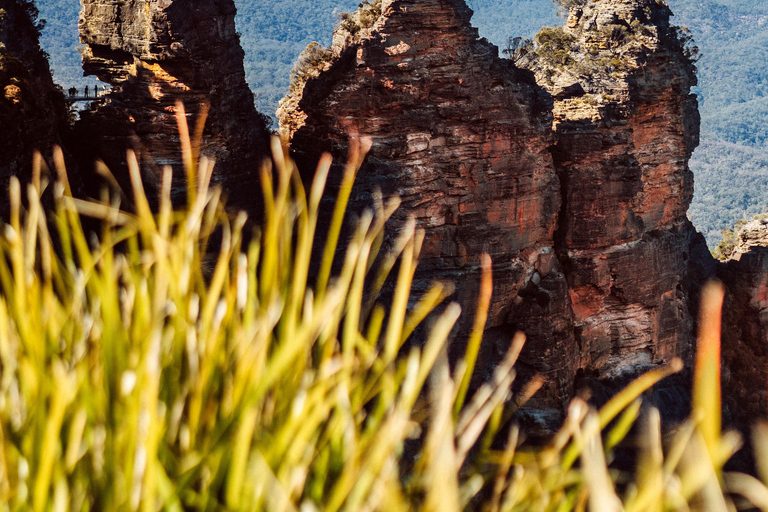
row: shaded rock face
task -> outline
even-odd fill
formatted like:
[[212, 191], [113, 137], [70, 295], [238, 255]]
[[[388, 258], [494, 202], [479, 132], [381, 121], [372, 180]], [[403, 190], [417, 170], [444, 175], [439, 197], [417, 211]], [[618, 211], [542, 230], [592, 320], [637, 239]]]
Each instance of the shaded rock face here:
[[751, 425], [756, 417], [763, 417], [768, 409], [768, 401], [765, 396], [768, 383], [768, 218], [758, 218], [745, 224], [737, 233], [737, 245], [729, 260], [718, 266], [718, 276], [726, 285], [728, 291], [724, 308], [722, 357], [724, 369], [723, 374], [724, 399], [729, 417], [743, 425]]
[[680, 356], [689, 361], [693, 344], [692, 321], [684, 283], [693, 243], [701, 243], [685, 215], [693, 194], [693, 178], [687, 163], [698, 142], [699, 121], [696, 98], [689, 91], [696, 82], [695, 70], [677, 29], [669, 25], [669, 7], [654, 0], [599, 0], [571, 8], [562, 29], [544, 29], [537, 37], [537, 48], [517, 61], [536, 72], [537, 81], [554, 96], [553, 121], [556, 142], [553, 153], [564, 196], [555, 246], [567, 277], [575, 321], [574, 326], [582, 358], [580, 367], [601, 377], [636, 370]]
[[[497, 339], [499, 344], [484, 355], [492, 359], [507, 349], [516, 328], [529, 326], [545, 333], [548, 341], [540, 357], [547, 359], [551, 396], [564, 396], [573, 376], [572, 360], [578, 359], [572, 333], [567, 288], [553, 246], [561, 200], [560, 187], [549, 148], [552, 144], [548, 97], [535, 83], [532, 75], [497, 57], [497, 48], [482, 40], [470, 23], [471, 12], [462, 0], [383, 0], [380, 17], [362, 36], [354, 37], [342, 30], [336, 31], [331, 62], [295, 96], [285, 99], [278, 115], [300, 165], [312, 169], [321, 151], [330, 151], [343, 161], [350, 133], [372, 136], [373, 147], [357, 179], [350, 202], [354, 211], [370, 207], [373, 191], [380, 188], [385, 197], [399, 195], [403, 202], [391, 224], [393, 232], [411, 215], [425, 232], [416, 289], [435, 279], [454, 281], [457, 286], [455, 297], [465, 310], [458, 338], [467, 333], [478, 297], [481, 254], [488, 253], [493, 259], [494, 283], [486, 340]], [[538, 316], [547, 315], [547, 325], [538, 325]], [[520, 294], [529, 294], [531, 302], [521, 301]]]
[[31, 175], [33, 151], [38, 150], [45, 156], [50, 156], [53, 144], [61, 144], [61, 134], [68, 129], [68, 113], [63, 94], [54, 84], [46, 57], [39, 44], [39, 28], [37, 24], [37, 10], [31, 1], [21, 0], [0, 0], [0, 124], [5, 127], [0, 142], [0, 204], [7, 205], [7, 187], [10, 176], [19, 176], [23, 183]]
[[[242, 52], [234, 21], [236, 10], [232, 0], [201, 0], [193, 2], [166, 0], [83, 0], [79, 26], [81, 41], [87, 45], [83, 55], [84, 71], [112, 85], [112, 92], [83, 116], [79, 126], [81, 131], [96, 142], [91, 151], [105, 159], [110, 166], [122, 169], [126, 147], [142, 147], [144, 177], [149, 184], [157, 186], [160, 180], [159, 165], [173, 165], [175, 179], [183, 175], [174, 103], [180, 99], [185, 105], [192, 131], [195, 116], [206, 103], [211, 105], [200, 154], [217, 159], [213, 180], [221, 184], [235, 206], [251, 210], [259, 192], [256, 175], [262, 160], [268, 153], [268, 133], [265, 118], [255, 111], [252, 94], [245, 81]], [[183, 196], [183, 182], [175, 180], [174, 194]]]
[[545, 388], [534, 397], [534, 406], [542, 410], [569, 401], [582, 374], [586, 380], [618, 380], [675, 357], [692, 358], [693, 324], [689, 299], [697, 294], [697, 282], [713, 271], [690, 258], [712, 258], [685, 215], [694, 191], [688, 160], [698, 141], [699, 122], [696, 99], [689, 92], [695, 81], [694, 68], [677, 30], [669, 26], [670, 9], [654, 0], [599, 0], [570, 11], [565, 28], [553, 30], [513, 63], [497, 57], [497, 49], [480, 38], [470, 24], [471, 12], [462, 0], [384, 0], [378, 20], [354, 34], [339, 28], [325, 61], [283, 101], [278, 114], [284, 134], [290, 137], [297, 159], [310, 163], [324, 150], [343, 156], [350, 132], [373, 136], [373, 148], [352, 194], [352, 208], [363, 209], [375, 188], [404, 198], [397, 223], [410, 214], [426, 232], [420, 278], [452, 279], [458, 289], [455, 296], [465, 310], [464, 333], [475, 308], [480, 253], [489, 252], [494, 262], [494, 289], [486, 337], [486, 365], [498, 356], [516, 328], [529, 336], [519, 364], [521, 372], [539, 372], [548, 378]]

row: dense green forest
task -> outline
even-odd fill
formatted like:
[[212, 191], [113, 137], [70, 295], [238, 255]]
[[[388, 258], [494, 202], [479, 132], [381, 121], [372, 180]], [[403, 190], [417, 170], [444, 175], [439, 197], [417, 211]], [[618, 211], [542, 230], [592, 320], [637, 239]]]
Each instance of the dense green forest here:
[[[768, 4], [764, 0], [668, 0], [676, 15], [674, 23], [689, 27], [702, 54], [698, 63], [700, 84], [697, 89], [702, 115], [702, 145], [694, 156], [691, 165], [696, 177], [696, 194], [689, 214], [698, 229], [703, 232], [712, 246], [720, 239], [720, 230], [732, 225], [737, 220], [764, 211], [768, 204], [768, 103]], [[255, 93], [259, 110], [273, 117], [278, 102], [288, 89], [290, 71], [299, 53], [313, 40], [325, 45], [330, 44], [332, 30], [341, 13], [356, 8], [357, 0], [276, 0], [269, 2], [235, 0], [239, 10], [237, 22], [246, 56], [245, 67], [248, 81]], [[541, 27], [560, 23], [552, 0], [467, 0], [475, 12], [473, 20], [483, 36], [503, 48], [508, 38], [513, 36], [532, 37]], [[56, 79], [65, 88], [95, 83], [83, 78], [79, 61], [77, 27], [79, 3], [71, 0], [37, 0], [42, 16], [47, 22], [43, 35], [43, 45], [50, 55]]]

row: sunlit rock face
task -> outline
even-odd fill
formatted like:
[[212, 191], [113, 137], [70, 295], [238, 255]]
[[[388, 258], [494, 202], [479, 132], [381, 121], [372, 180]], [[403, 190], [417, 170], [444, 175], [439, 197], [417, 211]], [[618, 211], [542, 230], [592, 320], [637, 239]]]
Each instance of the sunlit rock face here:
[[692, 323], [685, 279], [694, 245], [702, 243], [685, 216], [693, 194], [693, 177], [687, 162], [698, 143], [699, 121], [696, 98], [689, 91], [696, 82], [695, 70], [679, 31], [669, 25], [670, 8], [653, 0], [596, 0], [570, 9], [563, 28], [540, 33], [537, 50], [523, 51], [517, 62], [536, 72], [537, 81], [553, 95], [553, 128], [556, 142], [553, 153], [563, 192], [563, 207], [556, 239], [557, 253], [566, 274], [574, 315], [574, 326], [582, 360], [580, 366], [589, 373], [606, 376], [639, 369], [679, 356], [689, 361], [693, 344]]
[[[222, 185], [234, 206], [251, 210], [259, 193], [257, 175], [261, 161], [268, 153], [268, 133], [264, 118], [254, 108], [252, 94], [245, 81], [243, 55], [234, 21], [236, 10], [233, 0], [197, 0], [193, 2], [175, 0], [83, 0], [79, 27], [81, 40], [85, 45], [83, 60], [84, 72], [112, 85], [112, 91], [105, 102], [95, 103], [92, 112], [84, 114], [79, 128], [94, 140], [92, 151], [120, 170], [123, 166], [123, 156], [127, 146], [141, 149], [145, 180], [156, 188], [160, 179], [160, 168], [166, 164], [172, 165], [178, 178], [183, 175], [175, 112], [177, 99], [182, 101], [189, 115], [190, 131], [194, 126], [194, 118], [207, 103], [210, 107], [200, 153], [216, 160], [213, 181]], [[183, 181], [177, 179], [174, 195], [184, 196]]]
[[480, 38], [470, 24], [471, 12], [461, 0], [382, 1], [381, 17], [355, 35], [339, 28], [323, 71], [286, 99], [277, 114], [299, 162], [311, 163], [324, 150], [343, 158], [350, 134], [370, 135], [374, 144], [352, 192], [351, 207], [358, 211], [370, 205], [373, 192], [379, 188], [385, 197], [400, 196], [403, 202], [390, 225], [393, 232], [411, 215], [425, 232], [416, 289], [423, 289], [430, 280], [451, 280], [456, 286], [454, 297], [465, 309], [458, 336], [467, 335], [478, 298], [481, 254], [488, 253], [493, 259], [493, 293], [487, 327], [485, 356], [490, 361], [503, 355], [516, 328], [525, 329], [530, 336], [530, 365], [550, 378], [541, 400], [550, 401], [569, 395], [579, 356], [574, 342], [569, 297], [562, 270], [554, 252], [554, 238], [562, 196], [551, 153], [552, 138], [549, 95], [535, 84], [532, 74], [497, 56], [497, 48]]
[[689, 303], [704, 272], [690, 266], [691, 254], [700, 255], [703, 242], [685, 217], [694, 189], [688, 161], [698, 142], [699, 120], [696, 99], [689, 92], [695, 81], [694, 67], [677, 30], [669, 26], [670, 9], [652, 0], [596, 1], [569, 12], [565, 28], [550, 32], [550, 46], [524, 49], [513, 61], [498, 58], [497, 49], [480, 38], [470, 24], [471, 12], [461, 0], [383, 1], [380, 15], [359, 27], [337, 29], [333, 45], [283, 101], [278, 116], [298, 158], [312, 161], [324, 149], [343, 156], [349, 134], [371, 135], [374, 146], [352, 194], [352, 208], [363, 209], [375, 189], [404, 198], [396, 225], [412, 214], [425, 233], [420, 279], [450, 279], [457, 287], [456, 297], [466, 312], [460, 333], [468, 327], [478, 294], [478, 259], [486, 251], [494, 260], [494, 289], [486, 335], [488, 367], [517, 328], [529, 335], [519, 369], [542, 374], [549, 379], [533, 404], [545, 408], [569, 400], [582, 375], [598, 379], [622, 378], [679, 356], [689, 362], [693, 344], [693, 322]]
[[39, 150], [45, 158], [49, 158], [54, 144], [61, 144], [63, 132], [67, 130], [68, 115], [62, 91], [54, 85], [48, 62], [39, 44], [39, 36], [35, 18], [37, 12], [32, 3], [16, 0], [0, 0], [0, 124], [3, 128], [0, 140], [0, 206], [0, 211], [5, 212], [8, 200], [7, 189], [10, 176], [18, 176], [23, 183], [31, 176], [33, 151]]

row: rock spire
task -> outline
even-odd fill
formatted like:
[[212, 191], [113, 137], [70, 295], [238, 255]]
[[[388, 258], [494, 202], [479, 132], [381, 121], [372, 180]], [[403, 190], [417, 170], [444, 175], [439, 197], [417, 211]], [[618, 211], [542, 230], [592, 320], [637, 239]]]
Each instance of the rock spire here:
[[[157, 186], [160, 166], [170, 164], [176, 169], [174, 176], [183, 177], [175, 116], [175, 102], [181, 99], [190, 115], [190, 127], [194, 126], [192, 120], [205, 103], [211, 105], [201, 153], [217, 160], [213, 181], [221, 184], [235, 206], [251, 210], [259, 195], [257, 173], [262, 160], [268, 153], [268, 133], [264, 118], [254, 108], [252, 94], [245, 81], [242, 50], [234, 21], [236, 10], [233, 0], [127, 0], [119, 2], [96, 0], [83, 0], [79, 27], [81, 40], [86, 45], [83, 56], [84, 71], [111, 85], [112, 91], [104, 102], [83, 115], [80, 127], [85, 136], [97, 141], [92, 151], [120, 169], [126, 146], [142, 147], [144, 180]], [[183, 196], [183, 181], [174, 188], [176, 195]]]
[[68, 130], [68, 114], [62, 91], [54, 84], [47, 59], [39, 44], [39, 34], [41, 27], [37, 19], [38, 11], [31, 0], [0, 0], [0, 122], [5, 128], [0, 139], [0, 194], [3, 198], [0, 204], [7, 204], [7, 187], [10, 176], [19, 176], [23, 183], [31, 175], [33, 151], [37, 150], [49, 158], [53, 145], [62, 143], [62, 134]]

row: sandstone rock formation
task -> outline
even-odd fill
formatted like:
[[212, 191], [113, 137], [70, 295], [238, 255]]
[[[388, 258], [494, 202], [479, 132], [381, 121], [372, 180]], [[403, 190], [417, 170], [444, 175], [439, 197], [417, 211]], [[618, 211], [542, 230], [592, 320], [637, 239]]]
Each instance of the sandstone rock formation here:
[[375, 187], [404, 198], [401, 216], [413, 215], [426, 232], [421, 279], [449, 278], [459, 285], [456, 297], [470, 319], [477, 294], [479, 255], [487, 251], [494, 260], [494, 289], [486, 340], [505, 342], [519, 328], [530, 338], [522, 356], [522, 371], [532, 370], [548, 377], [547, 388], [537, 395], [537, 406], [555, 406], [571, 397], [579, 374], [605, 380], [636, 372], [677, 356], [690, 360], [694, 326], [688, 302], [696, 287], [686, 281], [691, 251], [701, 252], [703, 241], [684, 216], [694, 190], [688, 160], [699, 139], [696, 98], [689, 93], [695, 82], [694, 66], [678, 31], [669, 25], [670, 9], [654, 0], [599, 0], [571, 8], [565, 28], [547, 29], [516, 63], [497, 57], [497, 49], [480, 38], [470, 24], [471, 12], [462, 0], [382, 0], [379, 16], [371, 18], [369, 5], [336, 31], [332, 48], [297, 73], [306, 82], [297, 84], [278, 110], [282, 132], [290, 138], [298, 160], [311, 160], [325, 149], [342, 156], [350, 132], [373, 136], [373, 148], [352, 195], [353, 208], [363, 208]]
[[[85, 72], [113, 86], [107, 100], [83, 116], [80, 127], [85, 137], [97, 141], [92, 152], [105, 159], [110, 166], [120, 168], [125, 151], [137, 138], [143, 150], [145, 179], [150, 185], [158, 183], [160, 165], [171, 164], [175, 169], [174, 177], [183, 177], [175, 116], [175, 101], [181, 100], [192, 119], [205, 103], [211, 104], [201, 153], [217, 160], [213, 181], [222, 184], [234, 205], [251, 211], [259, 195], [257, 173], [263, 158], [268, 154], [268, 135], [265, 119], [254, 108], [252, 94], [245, 81], [243, 55], [234, 21], [236, 10], [233, 0], [198, 0], [194, 2], [167, 0], [127, 0], [123, 1], [83, 0], [79, 26], [81, 41], [87, 45], [82, 58]], [[183, 196], [183, 182], [179, 181], [174, 193]]]
[[564, 193], [556, 242], [558, 255], [566, 271], [575, 319], [574, 325], [582, 356], [581, 368], [603, 375], [625, 371], [633, 366], [642, 367], [680, 356], [688, 360], [692, 346], [692, 323], [684, 281], [692, 242], [701, 243], [685, 215], [693, 195], [693, 177], [687, 163], [698, 142], [699, 119], [696, 98], [689, 91], [696, 83], [695, 69], [683, 34], [669, 23], [671, 12], [664, 3], [653, 0], [600, 0], [592, 2], [568, 2], [571, 6], [564, 26], [540, 31], [534, 49], [517, 61], [536, 71], [537, 81], [554, 96], [555, 162]]
[[4, 127], [0, 141], [0, 198], [0, 204], [7, 204], [7, 186], [10, 176], [19, 176], [24, 182], [31, 175], [33, 151], [38, 150], [45, 156], [50, 156], [53, 144], [61, 144], [61, 133], [67, 129], [68, 113], [62, 91], [54, 85], [47, 59], [39, 44], [39, 27], [37, 19], [37, 10], [32, 2], [27, 0], [0, 0], [0, 123]]
[[[480, 254], [488, 252], [494, 261], [494, 291], [487, 325], [489, 338], [498, 337], [504, 350], [516, 328], [528, 325], [546, 332], [548, 344], [540, 346], [536, 356], [548, 365], [550, 396], [568, 396], [575, 371], [570, 362], [578, 357], [573, 340], [565, 281], [554, 252], [554, 236], [560, 204], [560, 189], [549, 148], [552, 143], [548, 101], [530, 74], [497, 57], [497, 48], [480, 38], [470, 23], [471, 11], [462, 0], [383, 0], [379, 18], [356, 34], [342, 28], [336, 32], [328, 68], [284, 101], [278, 113], [282, 129], [288, 131], [297, 159], [309, 168], [321, 151], [330, 150], [341, 159], [350, 133], [372, 136], [373, 148], [358, 176], [350, 204], [356, 211], [370, 205], [371, 194], [378, 188], [387, 196], [398, 194], [404, 201], [393, 223], [394, 228], [410, 214], [426, 232], [420, 263], [419, 283], [442, 278], [458, 283], [456, 298], [466, 309], [460, 333], [467, 331], [478, 295]], [[546, 325], [534, 325], [535, 315], [551, 316]], [[529, 296], [531, 302], [522, 305], [521, 294]]]

